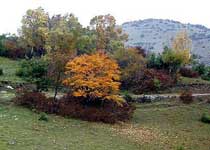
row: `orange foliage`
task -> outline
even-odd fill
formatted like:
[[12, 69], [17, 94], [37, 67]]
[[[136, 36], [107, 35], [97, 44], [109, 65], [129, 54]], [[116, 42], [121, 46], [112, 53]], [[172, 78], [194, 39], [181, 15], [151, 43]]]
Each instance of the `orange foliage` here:
[[73, 92], [72, 91], [73, 96], [80, 97], [85, 97], [89, 98], [93, 100], [94, 99], [111, 100], [117, 102], [119, 105], [123, 100], [123, 99], [119, 97], [118, 92], [119, 94], [119, 90], [120, 82], [119, 84], [120, 77], [120, 73], [118, 64], [113, 60], [109, 58], [106, 54], [102, 53], [96, 53], [96, 54], [79, 56], [70, 61], [66, 64], [66, 72], [67, 78], [63, 81], [64, 85], [69, 86]]

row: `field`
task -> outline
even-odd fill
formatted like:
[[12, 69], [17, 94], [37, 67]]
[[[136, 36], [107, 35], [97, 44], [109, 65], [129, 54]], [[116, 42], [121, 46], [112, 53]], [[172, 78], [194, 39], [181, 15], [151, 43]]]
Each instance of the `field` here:
[[22, 150], [34, 149], [43, 150], [53, 150], [51, 149], [60, 150], [79, 149], [90, 150], [94, 149], [98, 150], [111, 149], [132, 150], [139, 149], [146, 150], [165, 149], [167, 150], [172, 149], [176, 150], [180, 149], [195, 150], [210, 150], [210, 126], [199, 121], [201, 114], [210, 110], [210, 106], [203, 103], [196, 103], [189, 105], [184, 105], [177, 101], [167, 101], [148, 104], [138, 104], [134, 117], [131, 122], [114, 125], [110, 125], [101, 123], [92, 123], [68, 118], [64, 118], [48, 114], [49, 120], [48, 122], [43, 121], [39, 121], [40, 114], [24, 108], [14, 106], [10, 101], [15, 94], [6, 92], [0, 94], [1, 99], [0, 106], [0, 149], [3, 150], [11, 149]]
[[[145, 104], [138, 104], [133, 118], [130, 122], [113, 125], [99, 123], [95, 123], [60, 117], [53, 115], [47, 115], [50, 121], [39, 121], [41, 114], [35, 112], [25, 108], [14, 106], [11, 100], [15, 96], [13, 91], [8, 91], [1, 89], [0, 92], [0, 150], [71, 150], [109, 150], [174, 150], [210, 150], [210, 125], [200, 122], [201, 115], [205, 112], [210, 112], [210, 104], [208, 104], [203, 101], [197, 101], [190, 105], [185, 105], [176, 100], [167, 100]], [[3, 69], [6, 69], [4, 76], [0, 77], [0, 81], [13, 81], [21, 82], [21, 79], [15, 76], [16, 69], [18, 68], [18, 62], [2, 58], [0, 58], [0, 64]]]

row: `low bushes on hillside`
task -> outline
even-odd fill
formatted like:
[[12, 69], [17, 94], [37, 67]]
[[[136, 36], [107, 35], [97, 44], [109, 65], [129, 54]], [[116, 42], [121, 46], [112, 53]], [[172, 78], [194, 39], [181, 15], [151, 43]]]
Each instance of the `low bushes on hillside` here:
[[53, 98], [47, 98], [44, 94], [36, 92], [23, 92], [25, 93], [21, 94], [14, 99], [15, 104], [19, 105], [24, 106], [31, 109], [36, 109], [37, 111], [49, 113], [53, 113], [58, 115], [71, 117], [89, 121], [97, 121], [107, 123], [115, 123], [119, 121], [126, 121], [132, 118], [133, 113], [135, 108], [134, 106], [128, 103], [123, 103], [120, 107], [116, 102], [108, 100], [101, 101], [99, 100], [91, 101], [90, 102], [88, 98], [76, 97], [68, 95], [63, 97], [57, 101], [53, 101]]
[[195, 71], [191, 70], [193, 69], [187, 68], [181, 68], [179, 72], [182, 76], [192, 78], [198, 78], [199, 77], [199, 73]]

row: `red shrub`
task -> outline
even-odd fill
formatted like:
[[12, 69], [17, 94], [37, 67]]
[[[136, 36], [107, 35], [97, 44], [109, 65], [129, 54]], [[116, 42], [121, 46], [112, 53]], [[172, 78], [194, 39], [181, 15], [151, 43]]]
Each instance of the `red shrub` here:
[[180, 71], [179, 71], [182, 76], [187, 77], [194, 78], [198, 78], [199, 77], [199, 73], [192, 70], [193, 69], [185, 68], [181, 68]]
[[125, 86], [129, 89], [130, 89], [135, 93], [140, 94], [144, 92], [147, 92], [162, 89], [172, 86], [174, 83], [174, 82], [170, 75], [169, 75], [165, 72], [160, 70], [150, 69], [145, 69], [143, 70], [138, 72], [134, 75], [130, 77], [130, 79], [126, 81], [126, 85], [124, 82], [123, 85], [124, 86]]
[[[67, 116], [84, 120], [91, 121], [98, 121], [108, 123], [115, 123], [118, 121], [126, 121], [130, 119], [132, 117], [135, 107], [130, 104], [126, 103], [123, 103], [123, 106], [119, 106], [119, 105], [112, 101], [103, 101], [101, 104], [101, 101], [87, 101], [86, 99], [82, 98], [77, 98], [70, 96], [65, 96], [57, 101], [53, 101], [53, 98], [46, 98], [45, 95], [41, 94], [42, 93], [27, 92], [20, 96], [15, 98], [15, 103], [29, 108], [35, 108], [36, 110], [48, 113], [54, 113], [63, 116]], [[99, 102], [97, 103], [94, 102]]]
[[93, 102], [89, 101], [87, 101], [83, 98], [77, 99], [79, 98], [72, 97], [68, 97], [68, 96], [63, 98], [61, 103], [59, 103], [59, 109], [61, 110], [59, 113], [60, 115], [65, 116], [70, 116], [75, 118], [79, 118], [83, 120], [92, 121], [99, 121], [107, 123], [114, 123], [118, 121], [125, 121], [129, 120], [132, 116], [134, 111], [134, 106], [131, 105], [127, 103], [123, 103], [123, 106], [119, 106], [119, 105], [111, 101], [104, 101], [103, 103], [99, 103], [97, 104]]

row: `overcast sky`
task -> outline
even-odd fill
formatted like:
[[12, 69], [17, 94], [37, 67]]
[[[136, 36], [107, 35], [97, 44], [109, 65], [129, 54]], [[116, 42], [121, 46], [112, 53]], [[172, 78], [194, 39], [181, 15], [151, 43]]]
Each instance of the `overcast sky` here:
[[171, 19], [185, 23], [201, 24], [206, 26], [210, 28], [210, 0], [1, 0], [0, 7], [0, 17], [1, 21], [0, 26], [0, 33], [5, 33], [9, 32], [14, 34], [20, 26], [21, 18], [25, 13], [27, 9], [32, 9], [36, 8], [40, 6], [44, 8], [51, 15], [61, 13], [72, 13], [79, 18], [79, 21], [85, 26], [89, 25], [89, 21], [94, 15], [106, 14], [110, 13], [112, 15], [116, 18], [118, 24], [128, 21], [143, 19], [151, 18], [164, 19]]

